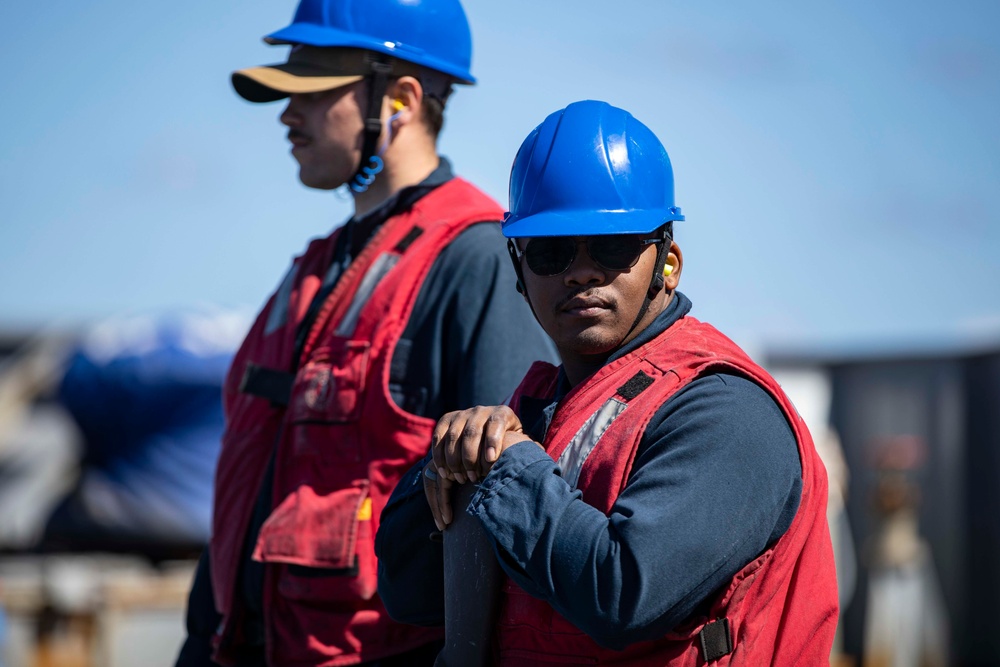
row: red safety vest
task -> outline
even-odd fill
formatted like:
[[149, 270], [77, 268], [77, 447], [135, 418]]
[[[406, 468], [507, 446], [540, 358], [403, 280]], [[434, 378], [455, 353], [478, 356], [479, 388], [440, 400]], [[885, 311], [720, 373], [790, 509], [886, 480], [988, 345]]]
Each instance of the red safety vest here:
[[[408, 210], [386, 220], [340, 278], [318, 312], [299, 360], [293, 360], [297, 331], [329, 268], [337, 234], [312, 242], [264, 308], [235, 358], [223, 389], [227, 422], [216, 477], [211, 564], [215, 604], [224, 617], [215, 641], [215, 659], [224, 665], [238, 661], [245, 639], [241, 633], [243, 612], [237, 581], [247, 528], [268, 462], [274, 452], [273, 511], [262, 526], [252, 557], [267, 564], [263, 597], [268, 664], [286, 667], [347, 665], [400, 653], [442, 637], [442, 630], [400, 625], [389, 618], [376, 592], [377, 577], [374, 544], [380, 514], [400, 476], [427, 452], [435, 420], [405, 412], [392, 401], [388, 386], [391, 356], [404, 330], [423, 281], [441, 250], [473, 223], [499, 220], [503, 212], [491, 198], [457, 177], [426, 194]], [[309, 576], [300, 566], [333, 570], [324, 576]]]
[[[641, 667], [712, 665], [758, 667], [762, 665], [799, 666], [828, 665], [837, 619], [838, 606], [833, 555], [826, 518], [827, 478], [806, 426], [776, 382], [729, 339], [709, 325], [686, 316], [649, 343], [600, 369], [565, 396], [552, 418], [544, 443], [548, 453], [559, 463], [564, 479], [582, 492], [584, 501], [608, 514], [628, 480], [642, 434], [656, 410], [692, 380], [710, 373], [725, 372], [745, 376], [767, 390], [780, 406], [793, 429], [798, 445], [802, 470], [802, 503], [786, 533], [770, 548], [743, 568], [712, 602], [707, 615], [691, 618], [661, 639], [633, 644], [621, 652], [603, 648], [541, 600], [528, 595], [508, 578], [505, 584], [496, 644], [501, 666], [608, 664]], [[556, 392], [557, 368], [536, 361], [510, 403], [517, 412], [521, 395], [550, 399]]]

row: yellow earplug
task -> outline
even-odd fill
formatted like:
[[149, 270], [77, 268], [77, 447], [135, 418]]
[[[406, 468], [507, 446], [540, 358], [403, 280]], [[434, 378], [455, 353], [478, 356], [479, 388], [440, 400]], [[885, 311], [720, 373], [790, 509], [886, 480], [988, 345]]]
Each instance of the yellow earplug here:
[[393, 101], [392, 106], [394, 112], [398, 112], [405, 108], [405, 105], [401, 99], [397, 99]]
[[673, 267], [669, 264], [665, 264], [664, 267], [663, 271], [663, 275], [664, 277], [668, 277], [672, 272], [673, 271]]

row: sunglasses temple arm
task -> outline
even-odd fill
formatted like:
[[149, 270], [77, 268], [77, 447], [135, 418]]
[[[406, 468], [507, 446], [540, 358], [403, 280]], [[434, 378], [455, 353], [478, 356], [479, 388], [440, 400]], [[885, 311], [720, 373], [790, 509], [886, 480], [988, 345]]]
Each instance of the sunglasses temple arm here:
[[516, 247], [514, 241], [508, 238], [507, 245], [508, 252], [517, 278], [516, 289], [519, 293], [526, 296], [523, 273]]

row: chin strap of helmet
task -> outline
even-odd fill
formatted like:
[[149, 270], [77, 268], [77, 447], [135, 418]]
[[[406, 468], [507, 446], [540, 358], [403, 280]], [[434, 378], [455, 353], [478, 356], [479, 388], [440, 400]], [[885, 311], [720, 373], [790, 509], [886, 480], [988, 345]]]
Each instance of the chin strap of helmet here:
[[368, 84], [368, 99], [362, 148], [361, 159], [357, 170], [349, 182], [349, 186], [354, 193], [361, 193], [366, 191], [384, 167], [383, 161], [377, 153], [377, 144], [383, 128], [381, 119], [382, 103], [392, 69], [391, 63], [372, 54], [370, 63], [371, 71], [367, 78]]
[[517, 280], [515, 287], [518, 293], [522, 295], [526, 300], [533, 315], [537, 321], [538, 319], [527, 293], [525, 285], [523, 271], [520, 262], [517, 250], [516, 245], [513, 239], [508, 239], [507, 245], [508, 252], [513, 265]]
[[664, 287], [665, 279], [663, 272], [672, 239], [671, 233], [666, 225], [657, 230], [662, 236], [661, 240], [657, 243], [658, 249], [656, 260], [653, 270], [653, 274], [641, 307], [628, 332], [623, 336], [622, 341], [628, 339], [631, 334], [646, 314], [651, 303], [658, 295]]

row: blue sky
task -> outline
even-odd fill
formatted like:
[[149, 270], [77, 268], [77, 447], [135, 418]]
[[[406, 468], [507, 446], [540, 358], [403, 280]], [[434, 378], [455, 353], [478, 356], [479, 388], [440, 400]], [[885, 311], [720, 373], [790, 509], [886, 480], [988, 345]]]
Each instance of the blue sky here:
[[[451, 104], [440, 148], [461, 172], [506, 205], [507, 172], [519, 143], [547, 114], [577, 99], [602, 99], [630, 111], [660, 135], [675, 165], [677, 199], [688, 219], [675, 230], [686, 261], [681, 288], [695, 301], [695, 312], [747, 345], [845, 347], [966, 346], [1000, 338], [1000, 5], [992, 1], [840, 3], [751, 2], [465, 0], [474, 38], [473, 70], [481, 85], [460, 89]], [[178, 0], [169, 4], [99, 0], [2, 4], [0, 100], [0, 327], [71, 326], [104, 317], [205, 304], [255, 310], [309, 237], [323, 235], [351, 213], [344, 196], [301, 187], [278, 116], [283, 106], [246, 104], [233, 93], [227, 79], [233, 68], [282, 61], [285, 49], [263, 45], [259, 37], [287, 24], [295, 9], [292, 1]]]

